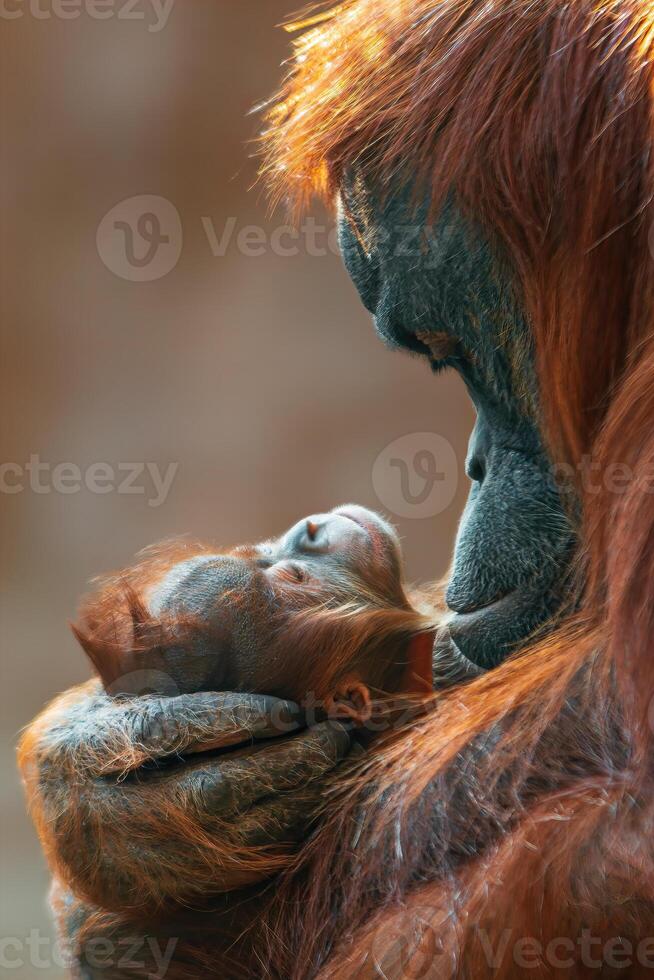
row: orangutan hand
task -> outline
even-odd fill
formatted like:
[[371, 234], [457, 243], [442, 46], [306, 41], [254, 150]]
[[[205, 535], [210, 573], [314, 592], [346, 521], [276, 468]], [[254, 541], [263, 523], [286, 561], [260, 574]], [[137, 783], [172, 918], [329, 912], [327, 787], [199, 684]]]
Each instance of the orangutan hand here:
[[20, 762], [37, 828], [53, 869], [76, 894], [106, 909], [139, 909], [171, 903], [193, 902], [270, 877], [289, 863], [295, 844], [306, 835], [321, 791], [321, 781], [348, 753], [351, 739], [344, 727], [333, 721], [303, 729], [301, 710], [292, 703], [265, 696], [219, 693], [112, 700], [94, 680], [59, 697], [32, 724], [21, 741]]

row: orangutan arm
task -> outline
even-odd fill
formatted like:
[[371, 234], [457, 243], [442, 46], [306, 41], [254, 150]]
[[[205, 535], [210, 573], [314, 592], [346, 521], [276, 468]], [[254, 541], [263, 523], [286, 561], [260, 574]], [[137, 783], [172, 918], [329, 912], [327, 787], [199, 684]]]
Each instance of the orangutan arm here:
[[95, 681], [62, 695], [28, 728], [20, 747], [20, 763], [32, 810], [46, 854], [58, 877], [81, 897], [107, 910], [128, 908], [134, 912], [175, 903], [195, 903], [270, 876], [287, 864], [294, 845], [305, 834], [312, 807], [319, 795], [321, 778], [347, 754], [350, 739], [341, 725], [326, 723], [304, 730], [297, 706], [262, 696], [206, 693], [168, 698], [110, 699]]

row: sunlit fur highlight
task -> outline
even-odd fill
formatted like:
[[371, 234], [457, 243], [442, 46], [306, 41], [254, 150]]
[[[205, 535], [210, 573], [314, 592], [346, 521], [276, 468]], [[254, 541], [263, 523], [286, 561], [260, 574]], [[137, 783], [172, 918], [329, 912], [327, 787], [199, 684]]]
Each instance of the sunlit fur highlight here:
[[[639, 345], [649, 333], [652, 305], [651, 262], [632, 262], [633, 255], [646, 256], [653, 177], [650, 153], [654, 14], [647, 0], [579, 0], [575, 2], [516, 0], [348, 0], [297, 39], [287, 82], [268, 113], [268, 125], [262, 137], [266, 160], [263, 171], [276, 195], [303, 205], [312, 193], [335, 194], [346, 169], [357, 162], [386, 189], [408, 179], [421, 195], [429, 191], [435, 212], [449, 191], [508, 248], [521, 281], [537, 341], [545, 408], [551, 439], [573, 461], [591, 446], [606, 412], [608, 393], [621, 378], [630, 358], [644, 356]], [[592, 359], [583, 356], [590, 337], [600, 338]]]

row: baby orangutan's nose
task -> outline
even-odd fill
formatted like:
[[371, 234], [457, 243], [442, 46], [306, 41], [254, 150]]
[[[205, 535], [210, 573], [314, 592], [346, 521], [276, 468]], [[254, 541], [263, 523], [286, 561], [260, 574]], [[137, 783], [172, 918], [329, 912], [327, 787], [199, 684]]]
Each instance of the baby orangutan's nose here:
[[308, 519], [306, 523], [306, 530], [308, 536], [311, 541], [315, 541], [317, 534], [319, 530], [319, 525], [314, 521]]

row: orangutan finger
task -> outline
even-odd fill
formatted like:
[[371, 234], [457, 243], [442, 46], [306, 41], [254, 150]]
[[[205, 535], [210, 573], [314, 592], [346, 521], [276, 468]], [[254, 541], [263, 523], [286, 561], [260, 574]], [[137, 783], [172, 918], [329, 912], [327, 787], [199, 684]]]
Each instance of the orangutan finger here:
[[244, 813], [252, 805], [263, 798], [287, 792], [303, 786], [333, 769], [347, 754], [350, 748], [350, 735], [344, 726], [337, 722], [324, 722], [285, 741], [258, 747], [248, 754], [222, 757], [207, 765], [191, 767], [181, 778], [174, 789], [177, 794], [181, 793], [195, 801], [195, 805], [208, 813], [223, 817]]
[[232, 747], [254, 741], [273, 738], [293, 733], [302, 726], [301, 710], [292, 702], [259, 695], [223, 693], [200, 693], [169, 698], [141, 698], [136, 701], [118, 701], [94, 713], [92, 737], [86, 725], [79, 747], [80, 756], [88, 756], [85, 767], [99, 775], [128, 772], [146, 763], [171, 756]]

